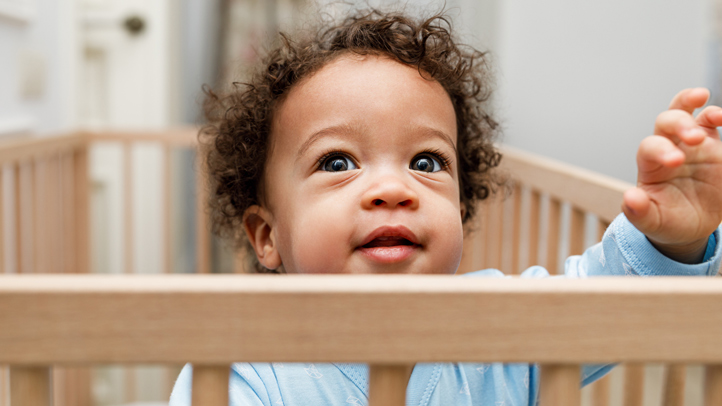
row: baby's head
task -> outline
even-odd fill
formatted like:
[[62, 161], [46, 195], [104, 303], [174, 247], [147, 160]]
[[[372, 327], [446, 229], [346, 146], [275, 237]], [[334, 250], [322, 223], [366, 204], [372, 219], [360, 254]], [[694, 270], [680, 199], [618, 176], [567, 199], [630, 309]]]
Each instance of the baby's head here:
[[205, 108], [210, 124], [201, 131], [211, 182], [214, 230], [254, 249], [256, 270], [296, 273], [454, 273], [460, 263], [465, 225], [474, 215], [478, 203], [490, 194], [496, 182], [490, 172], [501, 160], [492, 143], [496, 125], [485, 109], [490, 81], [483, 53], [460, 47], [451, 36], [446, 19], [438, 16], [419, 22], [401, 15], [373, 11], [346, 18], [341, 24], [317, 30], [308, 38], [287, 38], [264, 59], [263, 66], [246, 83], [238, 84], [226, 95], [209, 94]]

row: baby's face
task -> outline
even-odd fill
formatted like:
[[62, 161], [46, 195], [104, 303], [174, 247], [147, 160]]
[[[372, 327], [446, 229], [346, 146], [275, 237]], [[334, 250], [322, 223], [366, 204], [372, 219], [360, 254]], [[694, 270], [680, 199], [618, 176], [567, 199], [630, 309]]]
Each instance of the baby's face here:
[[265, 191], [263, 208], [253, 207], [247, 213], [259, 213], [246, 222], [246, 229], [262, 264], [270, 269], [282, 265], [288, 273], [454, 273], [461, 259], [463, 235], [456, 152], [456, 117], [450, 98], [439, 83], [422, 78], [416, 69], [383, 57], [350, 55], [340, 57], [294, 87], [276, 111], [272, 125], [271, 145], [263, 180]]

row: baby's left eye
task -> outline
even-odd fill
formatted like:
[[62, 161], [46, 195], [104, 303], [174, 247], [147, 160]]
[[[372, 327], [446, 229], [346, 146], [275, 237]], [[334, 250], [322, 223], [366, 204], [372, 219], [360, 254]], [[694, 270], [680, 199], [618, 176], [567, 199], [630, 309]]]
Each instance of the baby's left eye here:
[[412, 160], [410, 165], [410, 169], [429, 173], [433, 172], [437, 172], [442, 170], [442, 166], [439, 160], [433, 156], [427, 155], [419, 155]]

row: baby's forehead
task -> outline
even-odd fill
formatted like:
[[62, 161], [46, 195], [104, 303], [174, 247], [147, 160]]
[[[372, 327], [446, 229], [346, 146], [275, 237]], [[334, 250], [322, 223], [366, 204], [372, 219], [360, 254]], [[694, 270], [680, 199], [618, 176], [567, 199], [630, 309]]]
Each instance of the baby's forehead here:
[[383, 55], [368, 55], [344, 54], [333, 60], [311, 75], [295, 84], [285, 96], [274, 113], [272, 127], [273, 138], [291, 135], [297, 137], [314, 133], [328, 127], [358, 128], [377, 125], [379, 121], [394, 122], [391, 118], [408, 119], [409, 126], [439, 126], [456, 140], [456, 116], [453, 104], [447, 92], [438, 81], [422, 76], [417, 67], [407, 65]]

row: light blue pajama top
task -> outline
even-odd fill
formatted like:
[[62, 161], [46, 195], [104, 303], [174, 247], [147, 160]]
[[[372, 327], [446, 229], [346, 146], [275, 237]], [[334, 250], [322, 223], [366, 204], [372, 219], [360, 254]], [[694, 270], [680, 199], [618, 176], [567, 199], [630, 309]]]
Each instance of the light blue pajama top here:
[[[344, 406], [368, 404], [368, 366], [361, 364], [235, 363], [232, 367], [229, 385], [230, 406], [319, 406], [323, 405]], [[463, 406], [480, 405], [489, 406], [536, 405], [539, 386], [539, 367], [535, 364], [510, 364], [436, 363], [432, 364], [418, 364], [414, 367], [407, 389], [406, 406]], [[601, 243], [587, 249], [583, 255], [569, 257], [565, 263], [565, 276], [572, 278], [612, 275], [649, 276], [665, 275], [712, 276], [716, 274], [720, 266], [719, 229], [711, 235], [702, 264], [687, 265], [676, 262], [660, 254], [648, 241], [624, 216], [620, 215], [608, 228]], [[190, 406], [192, 367], [187, 364], [178, 377], [170, 399], [170, 406]], [[614, 365], [585, 365], [582, 370], [582, 385], [590, 383], [607, 373]], [[535, 266], [526, 270], [521, 276], [527, 278], [550, 277], [545, 269]], [[486, 277], [505, 277], [499, 270], [483, 270], [466, 275]]]

